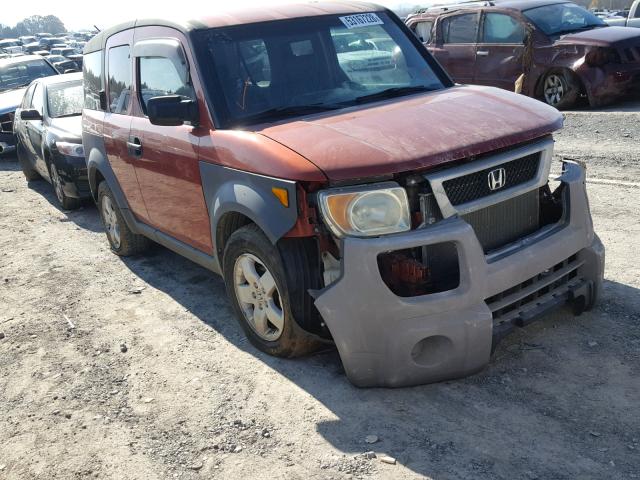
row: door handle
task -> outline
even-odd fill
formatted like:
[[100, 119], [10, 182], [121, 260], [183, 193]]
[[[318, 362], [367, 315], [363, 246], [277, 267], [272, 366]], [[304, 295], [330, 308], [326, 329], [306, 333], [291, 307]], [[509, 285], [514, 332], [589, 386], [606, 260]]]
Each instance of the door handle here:
[[476, 52], [477, 56], [487, 56], [491, 53], [488, 51], [478, 51]]
[[141, 157], [142, 155], [142, 144], [139, 138], [137, 137], [131, 136], [127, 142], [127, 147], [129, 154], [135, 157]]

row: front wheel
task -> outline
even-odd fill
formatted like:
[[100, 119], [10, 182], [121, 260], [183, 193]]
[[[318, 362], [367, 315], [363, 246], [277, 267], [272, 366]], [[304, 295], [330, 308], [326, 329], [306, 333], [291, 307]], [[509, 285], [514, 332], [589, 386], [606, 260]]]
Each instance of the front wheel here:
[[278, 251], [257, 226], [248, 225], [233, 232], [226, 245], [223, 260], [224, 278], [228, 295], [240, 324], [251, 343], [259, 349], [271, 355], [282, 357], [293, 357], [310, 353], [321, 345], [299, 326], [293, 317], [288, 288], [281, 257]]
[[40, 174], [35, 170], [29, 162], [23, 148], [18, 141], [16, 152], [18, 160], [22, 170], [25, 177], [28, 182], [37, 180], [41, 178]]
[[51, 181], [55, 191], [56, 196], [63, 209], [68, 210], [73, 210], [79, 208], [80, 204], [80, 199], [67, 196], [64, 191], [63, 185], [61, 180], [59, 174], [58, 170], [54, 163], [51, 163], [49, 168]]

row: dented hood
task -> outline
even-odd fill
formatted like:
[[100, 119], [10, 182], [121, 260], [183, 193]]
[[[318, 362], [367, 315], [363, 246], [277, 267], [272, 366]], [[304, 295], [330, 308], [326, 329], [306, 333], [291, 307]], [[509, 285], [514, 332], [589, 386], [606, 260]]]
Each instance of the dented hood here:
[[531, 98], [494, 88], [474, 86], [457, 86], [450, 89], [388, 100], [371, 105], [317, 115], [260, 129], [256, 132], [272, 139], [295, 151], [322, 170], [331, 182], [340, 182], [425, 169], [511, 146], [549, 134], [562, 127], [562, 116], [557, 110]]
[[615, 26], [607, 27], [597, 28], [581, 32], [568, 34], [561, 37], [555, 44], [577, 44], [595, 46], [602, 46], [625, 47], [633, 45], [640, 45], [640, 29], [628, 27]]

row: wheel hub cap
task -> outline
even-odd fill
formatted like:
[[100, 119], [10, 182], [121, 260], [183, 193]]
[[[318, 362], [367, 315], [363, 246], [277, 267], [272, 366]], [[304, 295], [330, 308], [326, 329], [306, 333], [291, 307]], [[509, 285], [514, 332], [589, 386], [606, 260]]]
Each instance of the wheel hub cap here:
[[109, 197], [104, 196], [102, 202], [102, 214], [106, 230], [112, 244], [116, 249], [120, 247], [120, 235], [119, 226], [113, 205]]
[[242, 254], [237, 258], [234, 268], [234, 288], [238, 302], [247, 322], [259, 337], [267, 341], [275, 341], [281, 336], [284, 325], [284, 313], [282, 307], [280, 294], [273, 277], [262, 261], [252, 254]]

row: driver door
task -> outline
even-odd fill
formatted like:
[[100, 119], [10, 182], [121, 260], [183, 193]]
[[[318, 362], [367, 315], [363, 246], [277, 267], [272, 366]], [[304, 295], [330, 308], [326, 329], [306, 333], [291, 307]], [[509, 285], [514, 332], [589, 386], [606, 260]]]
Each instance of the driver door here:
[[[49, 173], [43, 157], [42, 148], [44, 131], [45, 127], [44, 123], [44, 119], [40, 120], [29, 120], [25, 121], [25, 128], [28, 139], [28, 152], [32, 159], [35, 170], [46, 178], [49, 178]], [[30, 108], [36, 110], [44, 117], [44, 106], [45, 96], [44, 87], [41, 83], [37, 83], [34, 90]]]

